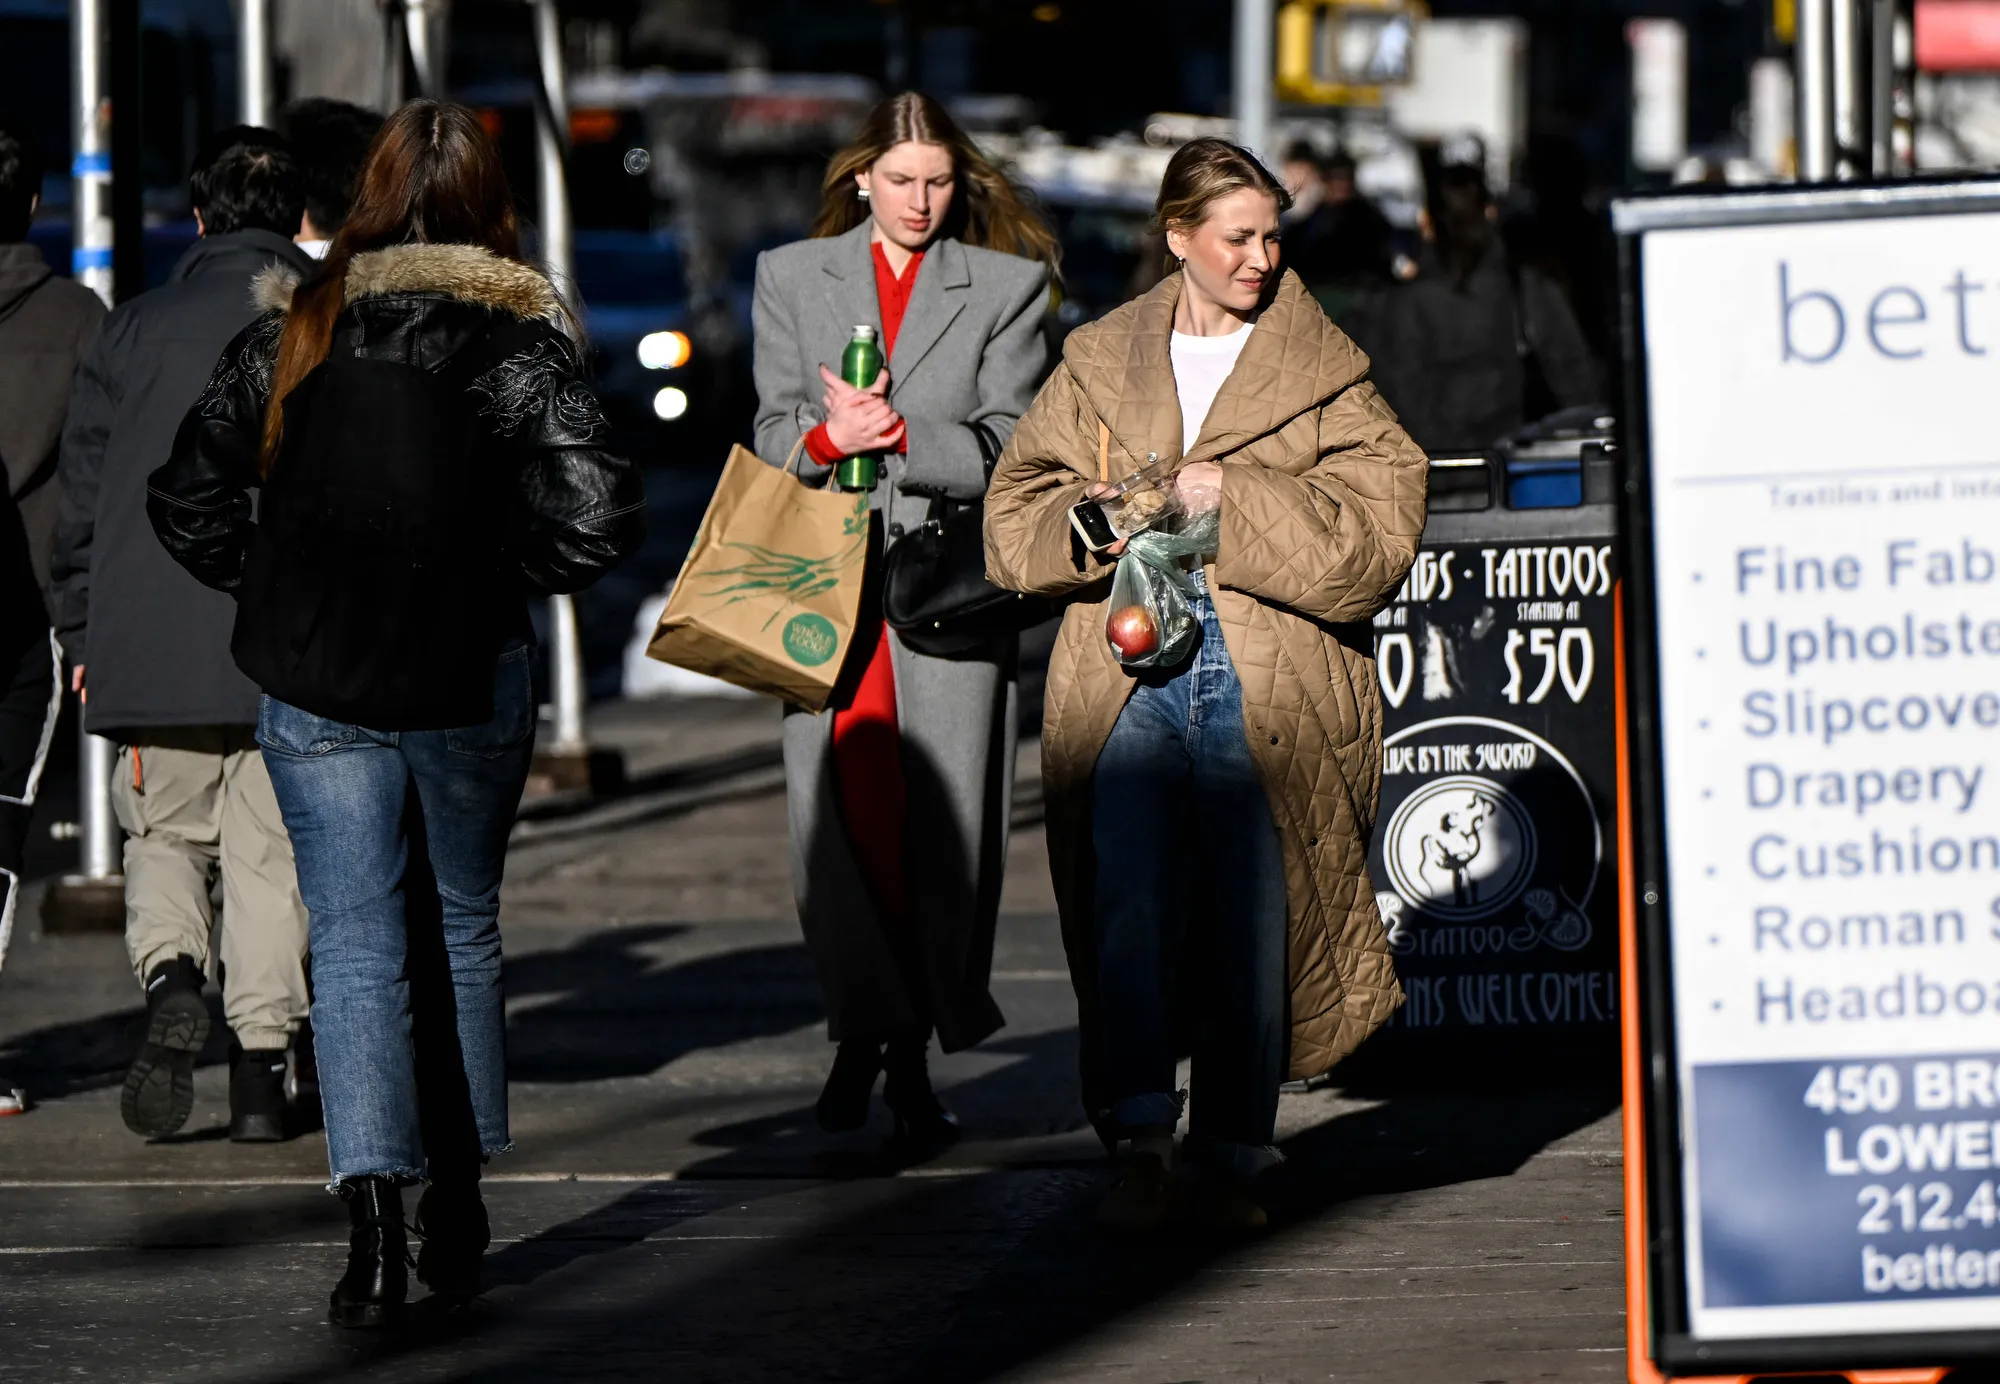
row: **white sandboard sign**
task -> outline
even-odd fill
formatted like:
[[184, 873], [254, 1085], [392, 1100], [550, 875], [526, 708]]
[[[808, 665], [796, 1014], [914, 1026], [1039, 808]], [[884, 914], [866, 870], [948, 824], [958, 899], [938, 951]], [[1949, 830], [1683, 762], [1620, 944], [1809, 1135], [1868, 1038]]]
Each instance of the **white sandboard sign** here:
[[1661, 1325], [1666, 1359], [1859, 1366], [1881, 1356], [1924, 1365], [1969, 1346], [1961, 1332], [2000, 1332], [2000, 187], [1959, 185], [1623, 202], [1616, 213], [1641, 311], [1633, 343], [1633, 568], [1634, 714], [1641, 925], [1661, 937], [1649, 990], [1670, 1057], [1657, 1113], [1672, 1168], [1659, 1198], [1677, 1241]]

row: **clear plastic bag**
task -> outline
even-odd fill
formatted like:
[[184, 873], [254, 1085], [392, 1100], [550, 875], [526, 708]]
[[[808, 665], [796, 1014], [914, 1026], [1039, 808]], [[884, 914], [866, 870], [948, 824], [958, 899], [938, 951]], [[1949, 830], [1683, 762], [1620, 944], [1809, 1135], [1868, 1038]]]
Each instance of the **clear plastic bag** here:
[[1106, 637], [1117, 660], [1128, 669], [1171, 666], [1186, 656], [1199, 632], [1192, 604], [1197, 592], [1182, 564], [1185, 559], [1214, 551], [1219, 530], [1219, 510], [1210, 507], [1201, 513], [1188, 515], [1179, 532], [1152, 529], [1132, 537], [1115, 570], [1106, 621]]

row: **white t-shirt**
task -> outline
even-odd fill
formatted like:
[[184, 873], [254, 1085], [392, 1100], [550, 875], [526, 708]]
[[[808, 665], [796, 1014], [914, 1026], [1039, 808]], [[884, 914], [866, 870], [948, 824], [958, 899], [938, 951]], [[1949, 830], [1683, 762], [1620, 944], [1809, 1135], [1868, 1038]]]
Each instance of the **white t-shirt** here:
[[1175, 331], [1171, 334], [1170, 356], [1183, 423], [1183, 452], [1192, 448], [1221, 385], [1233, 368], [1255, 325], [1249, 322], [1235, 332], [1222, 336], [1194, 336]]

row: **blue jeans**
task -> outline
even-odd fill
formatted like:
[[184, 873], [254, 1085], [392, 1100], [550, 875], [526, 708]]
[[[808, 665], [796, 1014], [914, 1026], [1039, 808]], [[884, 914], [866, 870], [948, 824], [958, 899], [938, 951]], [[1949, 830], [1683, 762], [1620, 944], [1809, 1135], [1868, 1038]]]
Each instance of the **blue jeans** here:
[[314, 1030], [332, 1178], [475, 1176], [481, 1159], [509, 1148], [498, 913], [506, 844], [531, 762], [535, 708], [528, 646], [518, 643], [501, 654], [495, 674], [495, 717], [484, 725], [452, 730], [384, 732], [329, 720], [264, 697], [257, 734], [294, 848], [300, 891], [309, 913]]
[[[1142, 673], [1094, 768], [1092, 835], [1097, 865], [1094, 904], [1104, 1054], [1111, 1087], [1113, 1121], [1122, 1129], [1178, 1123], [1180, 1112], [1169, 996], [1179, 987], [1195, 1001], [1190, 1151], [1249, 1175], [1268, 1165], [1288, 1041], [1286, 950], [1288, 915], [1281, 851], [1269, 806], [1246, 740], [1239, 682], [1205, 589], [1195, 605], [1202, 629], [1197, 650], [1177, 668]], [[1176, 986], [1175, 962], [1191, 969], [1194, 986]]]

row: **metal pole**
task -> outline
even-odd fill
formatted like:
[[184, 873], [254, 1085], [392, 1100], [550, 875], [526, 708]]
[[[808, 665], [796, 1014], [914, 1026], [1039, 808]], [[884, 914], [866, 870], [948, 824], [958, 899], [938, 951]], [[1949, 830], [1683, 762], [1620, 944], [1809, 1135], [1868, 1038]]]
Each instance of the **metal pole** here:
[[1274, 0], [1234, 0], [1233, 108], [1239, 144], [1269, 163], [1269, 150], [1272, 103], [1274, 24]]
[[81, 840], [81, 864], [83, 876], [92, 880], [107, 880], [120, 874], [122, 862], [115, 817], [111, 802], [111, 781], [115, 766], [116, 750], [112, 742], [104, 737], [85, 733], [81, 739], [80, 798], [82, 807]]
[[[104, 0], [71, 0], [72, 175], [72, 276], [111, 306], [114, 296], [110, 118], [105, 45], [108, 11]], [[119, 836], [110, 801], [110, 782], [115, 750], [109, 741], [84, 731], [79, 715], [79, 830], [82, 874], [55, 882], [44, 899], [44, 921], [51, 928], [122, 926], [122, 880], [119, 869]]]
[[103, 45], [106, 15], [103, 0], [71, 0], [73, 179], [72, 208], [72, 271], [74, 279], [98, 294], [109, 307], [114, 301], [113, 260], [114, 229], [111, 205], [111, 154]]
[[408, 0], [405, 11], [405, 25], [411, 58], [421, 95], [439, 99], [445, 95], [448, 51], [448, 0]]
[[1798, 0], [1795, 52], [1798, 117], [1796, 124], [1799, 178], [1806, 182], [1830, 182], [1835, 173], [1832, 37], [1833, 9], [1838, 0]]
[[[554, 0], [530, 0], [542, 99], [537, 104], [538, 213], [543, 261], [554, 283], [573, 307], [578, 305], [575, 290], [574, 241], [564, 162], [569, 120], [560, 28]], [[574, 760], [588, 756], [584, 725], [586, 690], [577, 619], [573, 601], [567, 594], [550, 597], [550, 678], [554, 733], [552, 756]]]
[[405, 67], [408, 39], [403, 0], [382, 0], [384, 34], [381, 107], [384, 112], [392, 112], [404, 103]]
[[273, 101], [271, 0], [239, 0], [240, 10], [239, 39], [239, 119], [241, 124], [268, 127], [272, 122]]
[[1867, 31], [1869, 60], [1868, 75], [1870, 150], [1870, 170], [1877, 179], [1892, 176], [1896, 171], [1895, 128], [1896, 42], [1897, 0], [1868, 0], [1869, 8]]
[[1868, 169], [1867, 75], [1860, 9], [1863, 0], [1832, 0], [1830, 34], [1836, 176], [1844, 181], [1865, 175]]

